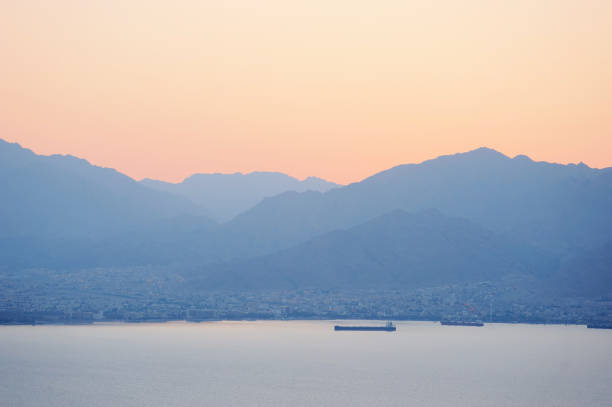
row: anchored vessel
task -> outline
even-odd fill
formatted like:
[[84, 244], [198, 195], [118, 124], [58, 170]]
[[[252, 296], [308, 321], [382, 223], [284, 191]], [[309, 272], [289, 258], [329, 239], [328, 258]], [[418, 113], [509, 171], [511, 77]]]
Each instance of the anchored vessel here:
[[384, 331], [391, 332], [396, 331], [396, 328], [390, 320], [385, 326], [345, 326], [335, 325], [334, 328], [335, 331]]
[[441, 325], [463, 326], [474, 326], [481, 327], [485, 324], [481, 321], [462, 321], [448, 320], [444, 320], [440, 321]]
[[592, 322], [588, 324], [587, 323], [587, 328], [596, 329], [612, 329], [612, 322]]

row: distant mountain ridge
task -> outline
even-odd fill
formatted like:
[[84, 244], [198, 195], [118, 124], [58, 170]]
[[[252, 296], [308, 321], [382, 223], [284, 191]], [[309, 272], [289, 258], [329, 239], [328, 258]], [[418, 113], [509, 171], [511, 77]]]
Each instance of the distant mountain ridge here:
[[187, 178], [182, 183], [170, 183], [146, 178], [140, 181], [144, 185], [150, 188], [179, 195], [190, 199], [195, 203], [204, 207], [210, 217], [220, 222], [228, 221], [237, 215], [253, 207], [263, 199], [289, 191], [301, 192], [310, 191], [325, 192], [341, 186], [316, 177], [309, 177], [301, 181], [288, 175], [277, 172], [254, 172], [243, 174], [238, 172], [231, 174], [195, 174]]
[[287, 193], [263, 200], [260, 204], [233, 219], [227, 226], [246, 235], [261, 247], [250, 247], [250, 254], [264, 254], [268, 249], [268, 241], [283, 242], [288, 247], [329, 231], [355, 226], [368, 220], [397, 209], [413, 212], [433, 208], [447, 215], [469, 219], [493, 231], [510, 235], [540, 247], [562, 253], [568, 250], [589, 248], [603, 244], [610, 239], [612, 232], [612, 189], [610, 169], [593, 169], [583, 164], [565, 165], [535, 162], [524, 156], [511, 158], [491, 149], [481, 148], [465, 153], [441, 157], [418, 164], [400, 165], [374, 175], [360, 182], [323, 193]]
[[[612, 241], [612, 168], [594, 169], [583, 164], [565, 165], [535, 162], [523, 155], [512, 158], [487, 148], [429, 160], [419, 164], [400, 165], [341, 188], [315, 178], [300, 181], [280, 173], [264, 173], [192, 176], [180, 184], [138, 182], [112, 169], [98, 167], [71, 156], [39, 156], [15, 143], [0, 142], [0, 268], [14, 270], [35, 267], [52, 269], [151, 265], [170, 266], [175, 270], [188, 270], [196, 282], [222, 287], [356, 287], [401, 285], [405, 287], [493, 279], [514, 273], [527, 274], [557, 294], [596, 296], [612, 293], [610, 245]], [[223, 224], [209, 219], [210, 208], [227, 206], [228, 212], [215, 215], [229, 217], [256, 197], [261, 201]], [[195, 190], [199, 198], [186, 197]]]
[[[194, 216], [207, 224], [215, 223], [201, 216], [202, 210], [188, 199], [148, 188], [113, 169], [94, 166], [85, 160], [70, 156], [55, 155], [41, 156], [14, 143], [10, 143], [0, 140], [0, 188], [2, 196], [0, 203], [0, 267], [60, 267], [99, 264], [98, 251], [103, 255], [116, 252], [115, 247], [125, 246], [123, 238], [156, 223], [186, 215]], [[119, 260], [108, 256], [106, 263]]]
[[394, 288], [399, 289], [496, 280], [508, 274], [520, 274], [542, 277], [547, 276], [557, 267], [554, 257], [531, 246], [491, 232], [466, 219], [446, 217], [437, 210], [429, 210], [415, 213], [396, 210], [349, 229], [330, 232], [288, 249], [262, 257], [229, 263], [208, 268], [204, 273], [202, 287], [215, 288], [281, 288], [285, 289], [308, 288]]
[[70, 156], [55, 155], [49, 156], [37, 155], [15, 143], [8, 143], [0, 139], [0, 186], [3, 198], [0, 203], [0, 237], [25, 236], [87, 237], [106, 236], [124, 231], [128, 228], [136, 228], [153, 221], [185, 214], [201, 214], [201, 209], [189, 200], [147, 188], [113, 169], [94, 166], [85, 160]]

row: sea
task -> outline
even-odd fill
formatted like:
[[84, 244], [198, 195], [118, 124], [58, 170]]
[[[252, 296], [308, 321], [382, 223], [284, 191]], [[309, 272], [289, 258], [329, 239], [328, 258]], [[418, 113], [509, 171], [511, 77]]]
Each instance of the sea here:
[[[0, 326], [0, 406], [18, 406], [73, 407], [94, 406], [370, 406], [612, 406], [612, 330], [588, 329], [584, 326], [505, 324], [487, 324], [483, 327], [443, 326], [434, 322], [397, 322], [397, 332], [334, 332], [333, 327], [338, 321], [226, 321], [212, 322], [127, 323], [82, 325]], [[360, 321], [359, 324], [383, 325], [384, 321]]]

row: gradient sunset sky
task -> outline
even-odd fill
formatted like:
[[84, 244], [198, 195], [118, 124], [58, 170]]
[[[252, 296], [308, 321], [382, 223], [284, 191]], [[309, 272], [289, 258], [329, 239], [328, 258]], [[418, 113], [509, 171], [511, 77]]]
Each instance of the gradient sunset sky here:
[[137, 179], [145, 177], [177, 181], [195, 172], [280, 171], [302, 178], [311, 174], [346, 184], [398, 164], [423, 160], [488, 145], [508, 155], [527, 154], [534, 159], [565, 163], [583, 161], [594, 168], [612, 166], [612, 0], [415, 1], [305, 0], [168, 1], [156, 0], [10, 0], [0, 2], [0, 138], [18, 142], [40, 154], [72, 154], [121, 171]]

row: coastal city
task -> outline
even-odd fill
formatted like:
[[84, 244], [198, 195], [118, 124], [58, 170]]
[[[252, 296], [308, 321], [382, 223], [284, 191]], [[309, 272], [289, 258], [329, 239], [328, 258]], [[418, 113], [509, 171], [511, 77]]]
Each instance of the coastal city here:
[[113, 321], [136, 322], [157, 322], [177, 320], [198, 321], [272, 319], [279, 320], [310, 319], [435, 320], [446, 319], [533, 323], [569, 324], [610, 323], [612, 319], [609, 312], [612, 307], [612, 299], [574, 299], [543, 296], [534, 291], [532, 295], [526, 297], [525, 290], [516, 287], [529, 282], [520, 279], [445, 286], [407, 290], [380, 289], [364, 290], [333, 289], [267, 290], [205, 290], [186, 280], [180, 274], [148, 267], [123, 269], [92, 269], [67, 272], [59, 272], [43, 269], [22, 271], [18, 274], [5, 272], [0, 274], [0, 324], [90, 323]]

